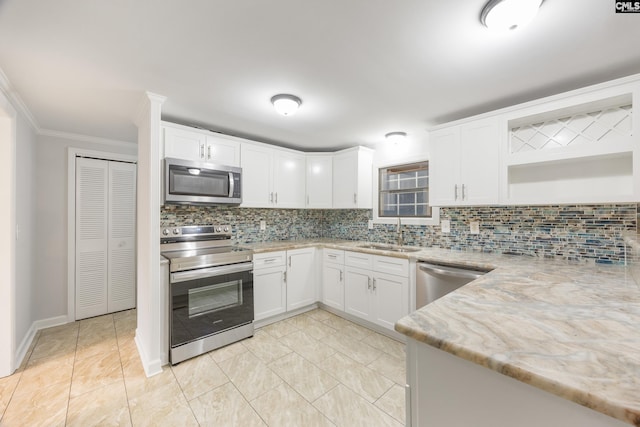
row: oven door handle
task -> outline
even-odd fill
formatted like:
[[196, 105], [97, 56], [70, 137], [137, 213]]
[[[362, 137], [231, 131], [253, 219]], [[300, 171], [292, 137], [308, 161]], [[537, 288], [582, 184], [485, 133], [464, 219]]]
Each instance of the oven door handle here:
[[174, 273], [171, 274], [171, 283], [176, 283], [223, 275], [248, 271], [253, 269], [253, 262], [217, 267], [214, 267]]

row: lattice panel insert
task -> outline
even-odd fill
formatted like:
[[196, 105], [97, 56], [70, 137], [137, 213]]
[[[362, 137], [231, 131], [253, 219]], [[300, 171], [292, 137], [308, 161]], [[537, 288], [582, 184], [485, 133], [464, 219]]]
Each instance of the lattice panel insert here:
[[617, 107], [612, 107], [593, 112], [576, 114], [568, 117], [553, 119], [538, 123], [512, 128], [510, 132], [510, 154], [545, 150], [596, 143], [605, 144], [625, 141], [632, 136], [632, 105], [625, 105]]

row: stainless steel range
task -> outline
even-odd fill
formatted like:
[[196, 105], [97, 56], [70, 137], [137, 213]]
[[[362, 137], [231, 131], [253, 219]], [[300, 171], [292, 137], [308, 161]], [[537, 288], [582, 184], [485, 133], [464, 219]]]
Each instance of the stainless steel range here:
[[170, 308], [170, 362], [174, 364], [251, 336], [254, 332], [253, 323], [254, 316], [253, 297], [253, 274], [252, 251], [231, 245], [231, 227], [227, 225], [208, 225], [165, 228], [161, 229], [161, 254], [170, 262]]

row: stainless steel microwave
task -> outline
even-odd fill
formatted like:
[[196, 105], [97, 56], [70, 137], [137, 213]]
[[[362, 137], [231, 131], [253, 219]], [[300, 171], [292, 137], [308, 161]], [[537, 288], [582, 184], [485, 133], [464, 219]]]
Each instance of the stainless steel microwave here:
[[193, 161], [173, 158], [164, 158], [163, 204], [221, 205], [232, 204], [236, 205], [242, 203], [241, 190], [242, 181], [241, 176], [241, 168], [237, 167], [220, 165], [197, 161]]

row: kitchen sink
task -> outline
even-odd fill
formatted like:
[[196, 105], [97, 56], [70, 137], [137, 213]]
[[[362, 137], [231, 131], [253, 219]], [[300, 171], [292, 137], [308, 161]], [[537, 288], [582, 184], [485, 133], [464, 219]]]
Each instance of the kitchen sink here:
[[372, 243], [368, 244], [358, 245], [359, 248], [372, 249], [388, 251], [404, 253], [409, 253], [416, 252], [422, 250], [419, 248], [409, 248], [405, 247], [395, 246], [380, 244], [373, 244]]

